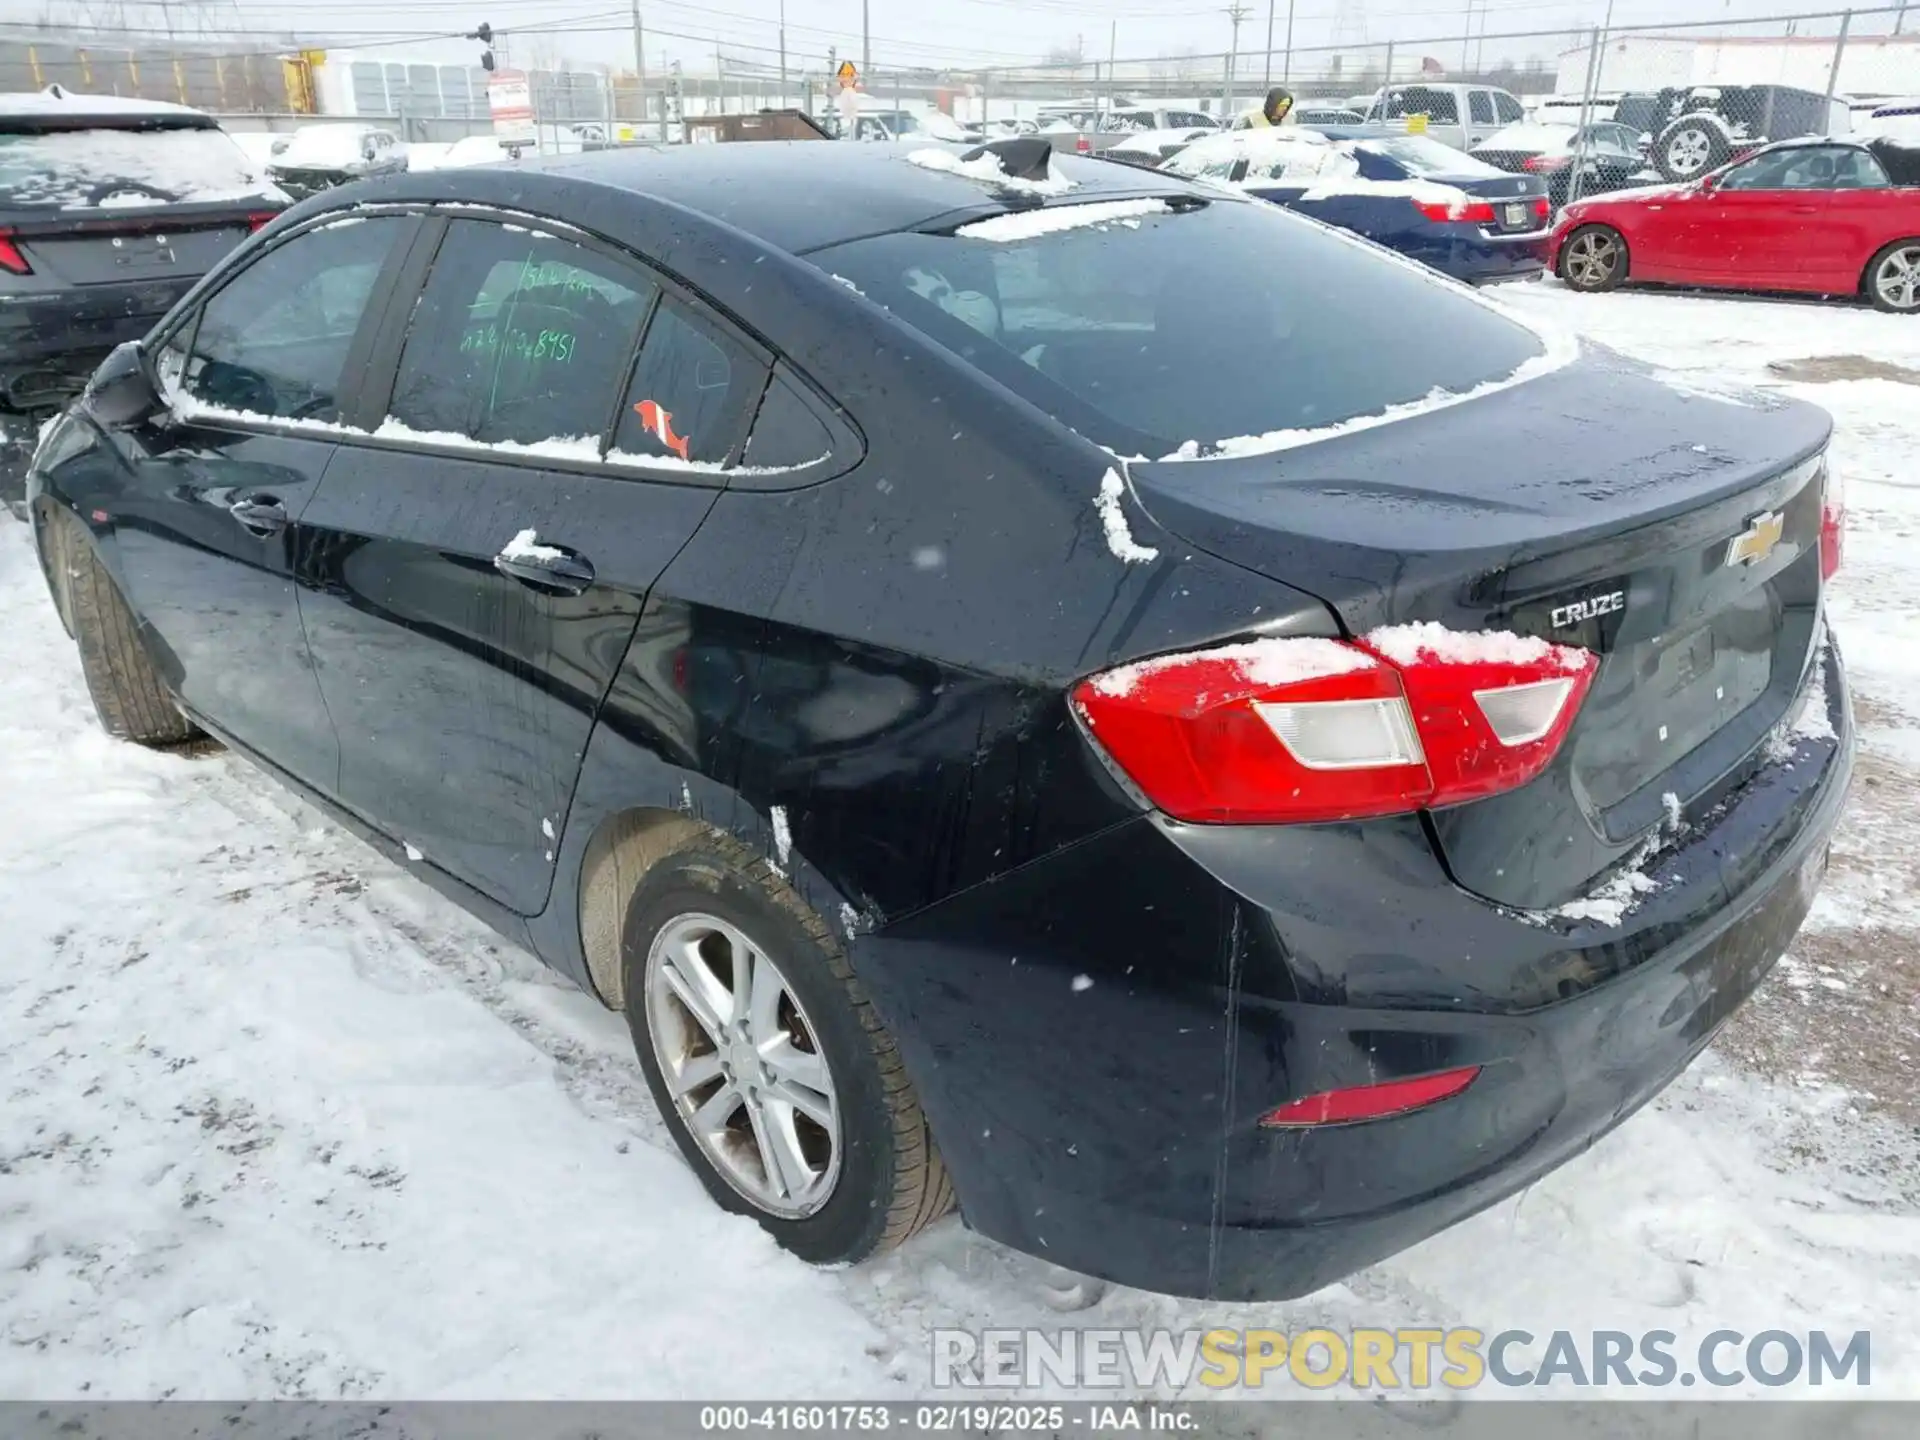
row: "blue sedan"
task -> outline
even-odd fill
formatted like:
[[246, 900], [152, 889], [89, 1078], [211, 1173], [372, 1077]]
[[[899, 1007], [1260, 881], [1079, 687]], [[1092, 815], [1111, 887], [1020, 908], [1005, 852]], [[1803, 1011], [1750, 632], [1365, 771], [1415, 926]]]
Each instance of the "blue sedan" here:
[[1544, 273], [1551, 230], [1551, 207], [1544, 180], [1537, 176], [1509, 174], [1422, 136], [1399, 134], [1337, 139], [1312, 128], [1290, 126], [1264, 130], [1227, 132], [1197, 141], [1162, 166], [1179, 175], [1222, 182], [1371, 240], [1470, 284], [1532, 278]]

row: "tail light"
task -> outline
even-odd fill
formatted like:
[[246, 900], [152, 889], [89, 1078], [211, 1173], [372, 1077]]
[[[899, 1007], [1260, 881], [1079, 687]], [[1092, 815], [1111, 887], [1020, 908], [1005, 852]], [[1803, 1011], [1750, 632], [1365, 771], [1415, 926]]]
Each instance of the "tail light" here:
[[1093, 151], [1090, 139], [1084, 135], [1076, 137], [1075, 147], [1078, 154], [1089, 154]]
[[256, 233], [278, 217], [279, 212], [257, 212], [247, 215], [247, 221], [250, 233]]
[[27, 275], [32, 273], [30, 265], [16, 244], [13, 231], [0, 228], [0, 270], [17, 275]]
[[1475, 201], [1462, 205], [1445, 202], [1428, 202], [1415, 200], [1415, 205], [1427, 219], [1439, 222], [1467, 222], [1489, 224], [1494, 223], [1496, 217], [1493, 205], [1489, 202]]
[[1833, 471], [1830, 462], [1826, 471], [1820, 534], [1821, 571], [1823, 579], [1831, 579], [1841, 567], [1844, 559], [1844, 535], [1846, 516], [1846, 488], [1844, 480]]
[[1563, 155], [1541, 154], [1528, 157], [1522, 162], [1522, 168], [1528, 172], [1539, 173], [1556, 171], [1567, 167], [1571, 162], [1571, 157]]
[[1308, 823], [1395, 814], [1455, 804], [1523, 786], [1546, 769], [1570, 728], [1599, 663], [1595, 654], [1513, 635], [1464, 634], [1426, 623], [1378, 630], [1356, 643], [1321, 639], [1269, 639], [1148, 660], [1092, 677], [1075, 688], [1073, 702], [1091, 737], [1150, 803], [1174, 819], [1197, 823]]
[[1482, 1067], [1472, 1066], [1409, 1079], [1361, 1086], [1321, 1093], [1282, 1106], [1263, 1116], [1259, 1123], [1264, 1128], [1305, 1128], [1323, 1125], [1351, 1124], [1403, 1114], [1461, 1093], [1477, 1079]]
[[1551, 217], [1551, 201], [1547, 196], [1536, 197], [1533, 208], [1536, 218], [1544, 221]]

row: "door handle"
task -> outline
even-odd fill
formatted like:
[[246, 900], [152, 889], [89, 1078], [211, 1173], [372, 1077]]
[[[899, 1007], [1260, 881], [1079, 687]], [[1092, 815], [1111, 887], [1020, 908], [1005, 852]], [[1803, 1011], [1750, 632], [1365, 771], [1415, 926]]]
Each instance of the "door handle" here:
[[1791, 213], [1801, 215], [1809, 215], [1819, 213], [1819, 207], [1811, 205], [1792, 207]]
[[514, 538], [492, 561], [500, 573], [529, 586], [569, 595], [579, 595], [593, 584], [596, 572], [588, 558], [560, 548], [541, 544], [530, 530]]
[[229, 512], [242, 527], [258, 537], [267, 538], [282, 532], [289, 522], [289, 515], [283, 504], [275, 497], [262, 495], [245, 497], [235, 501], [229, 507]]

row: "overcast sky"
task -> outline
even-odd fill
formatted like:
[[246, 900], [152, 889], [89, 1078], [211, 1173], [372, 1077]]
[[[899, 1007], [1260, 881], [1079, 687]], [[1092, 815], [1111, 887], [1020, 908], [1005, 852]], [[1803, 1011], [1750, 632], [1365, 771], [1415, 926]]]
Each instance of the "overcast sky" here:
[[[274, 0], [0, 0], [0, 17], [71, 16], [158, 32], [167, 22], [184, 31], [323, 27], [331, 36], [415, 35], [462, 30], [483, 21], [509, 33], [509, 53], [515, 63], [561, 55], [581, 64], [632, 67], [633, 47], [629, 0], [322, 0], [305, 4]], [[1226, 0], [868, 0], [874, 65], [1013, 65], [1079, 43], [1088, 58], [1104, 60], [1115, 42], [1121, 59], [1225, 51], [1233, 33]], [[711, 69], [716, 39], [729, 61], [777, 61], [780, 0], [641, 0], [649, 71], [677, 58], [689, 69]], [[1390, 40], [1402, 43], [1464, 34], [1470, 26], [1467, 0], [1294, 0], [1296, 46]], [[1484, 44], [1485, 58], [1554, 55], [1569, 45], [1569, 32], [1601, 21], [1608, 0], [1473, 0], [1471, 27], [1477, 33], [1559, 30], [1559, 35]], [[822, 67], [829, 46], [859, 60], [863, 0], [785, 0], [787, 50], [794, 69]], [[1833, 0], [1613, 0], [1616, 23], [1654, 24], [1763, 16], [1838, 8]], [[1265, 49], [1268, 0], [1243, 0], [1240, 49]], [[448, 59], [478, 53], [475, 44], [403, 40], [382, 51]], [[1893, 27], [1889, 16], [1856, 19], [1855, 33], [1885, 33]], [[1282, 45], [1288, 21], [1288, 0], [1277, 0], [1274, 46]], [[1801, 33], [1832, 33], [1835, 20], [1803, 23]], [[1457, 42], [1425, 46], [1452, 64]], [[1920, 0], [1915, 0], [1908, 31], [1920, 30]]]

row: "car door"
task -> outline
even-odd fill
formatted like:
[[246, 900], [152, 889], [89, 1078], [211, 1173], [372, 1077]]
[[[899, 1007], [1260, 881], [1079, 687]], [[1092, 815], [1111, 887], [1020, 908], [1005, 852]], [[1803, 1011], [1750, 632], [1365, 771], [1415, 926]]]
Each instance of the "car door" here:
[[353, 810], [424, 859], [522, 915], [543, 909], [560, 834], [596, 712], [630, 642], [647, 590], [705, 518], [767, 376], [759, 357], [631, 257], [547, 222], [539, 232], [479, 214], [441, 221], [425, 273], [407, 280], [409, 303], [393, 307], [374, 365], [385, 380], [371, 439], [346, 439], [306, 517], [316, 537], [301, 579], [300, 603], [318, 674], [341, 741], [341, 798]]
[[1858, 284], [1874, 254], [1888, 243], [1920, 232], [1920, 190], [1894, 187], [1883, 165], [1865, 148], [1843, 147], [1824, 219], [1829, 252], [1824, 258], [1828, 284], [1837, 290]]
[[115, 542], [130, 597], [158, 643], [153, 647], [167, 682], [200, 719], [310, 785], [330, 793], [338, 779], [338, 746], [313, 673], [296, 603], [294, 572], [304, 536], [300, 519], [335, 453], [334, 432], [362, 371], [380, 305], [413, 222], [403, 216], [379, 216], [318, 225], [278, 238], [177, 322], [156, 353], [156, 369], [172, 409], [160, 422], [124, 433], [131, 474], [116, 511]]
[[1831, 288], [1842, 252], [1827, 222], [1839, 165], [1853, 152], [1843, 147], [1802, 145], [1766, 151], [1726, 171], [1702, 212], [1696, 249], [1703, 277], [1722, 284], [1816, 291]]

